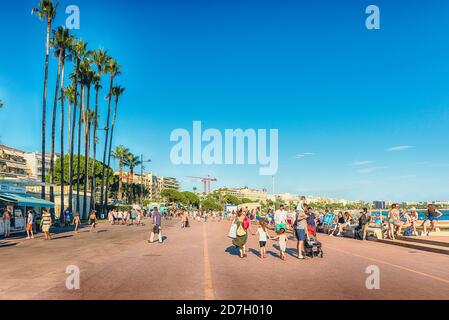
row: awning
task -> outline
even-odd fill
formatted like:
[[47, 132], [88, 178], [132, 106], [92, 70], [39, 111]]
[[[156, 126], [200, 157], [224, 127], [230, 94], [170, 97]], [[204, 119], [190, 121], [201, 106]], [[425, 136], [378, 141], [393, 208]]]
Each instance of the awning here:
[[26, 194], [0, 193], [0, 200], [2, 200], [15, 203], [16, 205], [20, 206], [35, 207], [54, 208], [54, 203], [53, 203], [49, 201], [38, 198], [33, 197]]

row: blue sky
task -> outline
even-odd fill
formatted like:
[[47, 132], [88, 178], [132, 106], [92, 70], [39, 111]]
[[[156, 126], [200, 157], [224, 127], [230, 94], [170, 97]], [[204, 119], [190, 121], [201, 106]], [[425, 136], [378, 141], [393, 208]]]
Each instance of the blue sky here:
[[[74, 33], [89, 43], [90, 49], [107, 48], [123, 67], [123, 74], [116, 81], [127, 89], [121, 101], [114, 145], [122, 144], [152, 160], [148, 170], [186, 180], [185, 176], [209, 174], [218, 178], [216, 186], [245, 186], [272, 189], [272, 178], [258, 175], [258, 166], [173, 166], [170, 161], [170, 132], [177, 128], [191, 129], [193, 120], [201, 120], [204, 128], [279, 129], [279, 169], [275, 179], [275, 191], [369, 200], [381, 199], [414, 200], [449, 199], [449, 124], [449, 23], [449, 3], [445, 1], [271, 1], [230, 0], [202, 1], [94, 1], [80, 0], [68, 2], [63, 0], [54, 27], [65, 22], [65, 6], [77, 4], [81, 11], [81, 29]], [[41, 104], [44, 62], [45, 25], [29, 13], [37, 1], [6, 2], [0, 13], [0, 27], [3, 45], [0, 54], [0, 97], [6, 105], [0, 114], [0, 135], [2, 143], [29, 151], [40, 149]], [[381, 12], [381, 30], [367, 30], [365, 8], [370, 4], [379, 5]], [[48, 111], [52, 107], [56, 59], [51, 59]], [[102, 101], [100, 123], [105, 121], [106, 101]], [[183, 188], [189, 190], [196, 184], [184, 182]], [[399, 146], [410, 146], [406, 148], [387, 149]]]

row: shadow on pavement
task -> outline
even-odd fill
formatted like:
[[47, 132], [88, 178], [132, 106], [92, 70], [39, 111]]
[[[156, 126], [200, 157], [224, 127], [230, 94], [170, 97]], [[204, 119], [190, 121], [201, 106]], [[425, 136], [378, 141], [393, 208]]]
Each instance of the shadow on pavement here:
[[18, 244], [16, 243], [4, 242], [0, 242], [0, 248], [14, 246]]
[[[296, 258], [297, 257], [296, 254], [297, 253], [295, 248], [286, 248], [286, 249], [285, 253], [291, 256]], [[275, 244], [273, 244], [273, 246], [276, 250], [280, 251], [280, 249], [279, 245]], [[276, 256], [279, 257], [279, 255]]]
[[240, 256], [240, 254], [239, 249], [232, 245], [225, 249], [225, 253], [226, 252], [232, 255], [239, 256]]
[[53, 240], [57, 240], [67, 238], [73, 237], [73, 235], [63, 235], [65, 236], [56, 237], [52, 237]]
[[261, 257], [260, 252], [257, 250], [253, 248], [250, 248], [248, 251], [253, 254], [257, 256], [257, 257]]

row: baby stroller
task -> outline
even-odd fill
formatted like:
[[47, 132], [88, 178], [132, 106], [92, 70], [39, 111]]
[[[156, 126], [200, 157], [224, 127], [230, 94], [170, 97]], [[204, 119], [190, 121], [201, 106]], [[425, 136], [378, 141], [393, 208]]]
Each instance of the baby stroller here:
[[324, 252], [323, 254], [322, 246], [321, 242], [318, 241], [315, 236], [310, 236], [310, 240], [308, 240], [304, 241], [304, 248], [306, 256], [308, 256], [312, 258], [320, 256], [319, 257], [323, 258]]

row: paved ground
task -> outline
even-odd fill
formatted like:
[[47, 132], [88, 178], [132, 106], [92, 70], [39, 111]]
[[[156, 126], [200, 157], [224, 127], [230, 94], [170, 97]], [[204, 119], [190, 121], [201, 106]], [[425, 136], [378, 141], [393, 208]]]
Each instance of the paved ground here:
[[[7, 299], [426, 299], [449, 299], [449, 256], [424, 252], [372, 242], [365, 242], [319, 235], [325, 249], [325, 257], [300, 261], [292, 256], [295, 241], [290, 242], [286, 261], [279, 260], [275, 243], [269, 242], [268, 258], [263, 260], [258, 257], [256, 236], [250, 236], [248, 258], [240, 259], [226, 236], [230, 222], [192, 222], [191, 228], [182, 230], [175, 220], [164, 222], [165, 244], [150, 244], [146, 242], [150, 226], [112, 226], [102, 223], [96, 233], [89, 233], [86, 228], [79, 233], [67, 232], [56, 235], [54, 240], [46, 241], [41, 238], [32, 240], [16, 239], [0, 240], [0, 299]], [[65, 284], [68, 274], [64, 273], [68, 265], [77, 265], [81, 271], [81, 284], [79, 290], [67, 290]], [[371, 265], [379, 266], [380, 273], [380, 290], [368, 290], [364, 284], [368, 276], [364, 271]]]

